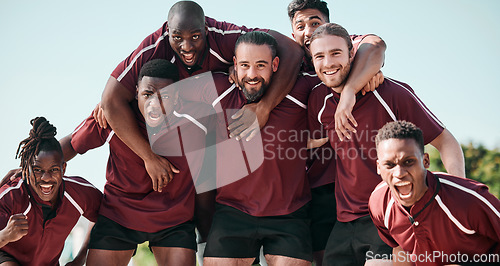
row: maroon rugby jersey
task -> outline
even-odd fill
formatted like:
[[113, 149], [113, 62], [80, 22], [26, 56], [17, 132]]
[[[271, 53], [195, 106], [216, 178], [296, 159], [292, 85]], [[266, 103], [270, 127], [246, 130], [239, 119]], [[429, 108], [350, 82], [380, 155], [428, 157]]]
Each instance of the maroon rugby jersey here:
[[352, 113], [358, 124], [357, 133], [352, 135], [352, 140], [339, 141], [335, 131], [334, 114], [340, 98], [340, 94], [334, 92], [323, 84], [314, 89], [309, 99], [308, 119], [310, 128], [315, 139], [326, 137], [320, 133], [326, 132], [331, 145], [336, 152], [336, 159], [337, 173], [335, 191], [337, 203], [337, 216], [339, 221], [346, 222], [368, 215], [368, 198], [381, 179], [376, 170], [376, 158], [375, 137], [379, 129], [388, 122], [399, 120], [405, 120], [413, 123], [423, 130], [425, 145], [434, 139], [444, 130], [444, 126], [426, 107], [407, 84], [386, 77], [383, 83], [374, 91], [363, 96], [359, 92]]
[[17, 241], [9, 243], [0, 249], [11, 255], [23, 265], [59, 265], [59, 258], [63, 250], [65, 241], [67, 237], [82, 215], [83, 216], [94, 223], [97, 219], [98, 211], [102, 197], [102, 193], [85, 179], [76, 176], [72, 177], [63, 176], [63, 181], [59, 189], [59, 198], [55, 212], [45, 221], [41, 205], [50, 206], [50, 202], [43, 202], [28, 184], [19, 177], [14, 180], [7, 183], [0, 188], [0, 227], [4, 229], [11, 215], [23, 213], [27, 216], [29, 229], [28, 234]]
[[[209, 31], [206, 37], [207, 50], [205, 52], [204, 59], [200, 68], [193, 73], [189, 73], [182, 61], [176, 55], [174, 51], [170, 46], [166, 29], [167, 22], [164, 23], [162, 27], [144, 39], [137, 49], [128, 57], [117, 66], [111, 75], [116, 79], [131, 92], [135, 95], [138, 76], [141, 68], [145, 63], [153, 59], [166, 59], [177, 65], [181, 79], [208, 71], [227, 71], [229, 66], [233, 65], [233, 59], [236, 40], [243, 34], [258, 29], [248, 28], [244, 26], [237, 26], [233, 24], [225, 22], [220, 22], [206, 16], [205, 20]], [[269, 30], [262, 30], [267, 32]]]
[[[281, 103], [274, 108], [265, 127], [261, 129], [260, 135], [255, 136], [251, 141], [237, 141], [228, 137], [229, 133], [226, 126], [232, 122], [230, 117], [246, 103], [246, 98], [240, 90], [228, 82], [227, 74], [217, 73], [213, 74], [216, 90], [208, 90], [192, 89], [203, 102], [211, 103], [213, 107], [221, 113], [222, 120], [219, 120], [217, 151], [217, 202], [233, 207], [254, 216], [272, 216], [289, 214], [300, 208], [310, 200], [310, 188], [305, 172], [306, 146], [309, 133], [307, 129], [307, 100], [311, 87], [315, 85], [312, 80], [305, 77], [299, 78], [292, 90]], [[180, 92], [181, 97], [187, 97], [193, 100], [193, 94], [188, 89]], [[242, 178], [234, 182], [237, 178], [230, 179], [238, 175]], [[226, 122], [224, 116], [230, 122]]]
[[[334, 151], [328, 143], [321, 147], [311, 150], [307, 163], [307, 176], [308, 176], [311, 188], [315, 188], [327, 184], [333, 183], [335, 179], [336, 169], [336, 165], [334, 159]], [[300, 71], [307, 72], [312, 76], [317, 76], [315, 72], [314, 67], [311, 60], [304, 56]], [[360, 43], [365, 37], [369, 35], [350, 35], [354, 51], [356, 54]], [[318, 77], [317, 83], [321, 83]]]
[[[114, 133], [110, 128], [103, 129], [96, 123], [92, 116], [88, 117], [73, 133], [71, 143], [76, 152], [82, 154], [91, 149], [101, 146], [107, 142], [110, 148], [110, 153], [106, 173], [106, 182], [104, 190], [104, 195], [99, 214], [112, 220], [127, 228], [144, 232], [156, 232], [174, 226], [192, 219], [194, 211], [194, 189], [192, 177], [199, 173], [199, 169], [190, 169], [186, 153], [196, 147], [204, 147], [206, 130], [201, 123], [194, 123], [193, 116], [187, 115], [184, 110], [191, 112], [204, 111], [199, 104], [183, 103], [178, 105], [175, 117], [169, 120], [171, 129], [166, 132], [160, 132], [158, 137], [153, 141], [154, 145], [153, 149], [157, 152], [162, 152], [162, 144], [166, 145], [165, 139], [174, 139], [179, 144], [171, 154], [165, 157], [181, 172], [174, 175], [173, 179], [161, 192], [153, 191], [152, 181], [145, 168], [143, 160], [125, 145]], [[139, 125], [145, 137], [148, 138], [143, 118]], [[194, 156], [202, 157], [204, 153], [198, 153]], [[159, 136], [164, 140], [158, 141]]]
[[[450, 255], [467, 254], [469, 259], [473, 260], [474, 254], [500, 254], [500, 201], [493, 195], [488, 192], [488, 187], [474, 180], [457, 177], [442, 173], [432, 173], [428, 171], [426, 177], [428, 188], [423, 197], [412, 206], [409, 213], [392, 197], [390, 189], [385, 182], [380, 183], [372, 193], [369, 203], [370, 213], [382, 239], [389, 245], [393, 247], [399, 246], [411, 254], [432, 254], [436, 251]], [[438, 265], [457, 263], [457, 261], [442, 261], [447, 257], [441, 255], [418, 261], [417, 264]], [[440, 183], [437, 195], [431, 203], [424, 209], [424, 206], [430, 201], [436, 190], [438, 178]], [[414, 219], [415, 223], [411, 225], [408, 215], [414, 215], [423, 209], [424, 210]]]

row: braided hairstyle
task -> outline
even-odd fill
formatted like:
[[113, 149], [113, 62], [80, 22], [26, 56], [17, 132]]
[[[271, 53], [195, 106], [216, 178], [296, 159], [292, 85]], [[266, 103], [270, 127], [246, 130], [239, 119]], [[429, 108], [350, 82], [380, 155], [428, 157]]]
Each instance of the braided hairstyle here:
[[21, 158], [20, 166], [22, 169], [23, 177], [25, 181], [28, 176], [29, 170], [29, 166], [33, 164], [34, 158], [38, 155], [40, 151], [58, 151], [62, 155], [62, 151], [61, 147], [59, 143], [55, 137], [56, 133], [56, 128], [51, 124], [43, 117], [36, 117], [30, 121], [31, 125], [33, 126], [29, 133], [29, 137], [20, 142], [19, 146], [16, 153], [16, 159]]

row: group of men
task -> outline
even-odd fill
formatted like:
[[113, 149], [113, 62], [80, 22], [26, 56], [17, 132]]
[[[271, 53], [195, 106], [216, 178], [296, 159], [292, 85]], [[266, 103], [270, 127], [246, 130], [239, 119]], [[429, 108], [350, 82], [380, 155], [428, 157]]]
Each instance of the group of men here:
[[[465, 178], [465, 164], [460, 146], [453, 136], [405, 83], [382, 76], [380, 69], [384, 62], [385, 43], [376, 35], [350, 35], [341, 25], [330, 23], [327, 3], [319, 0], [293, 0], [287, 7], [295, 42], [274, 30], [246, 28], [206, 17], [201, 7], [193, 1], [180, 1], [173, 5], [163, 26], [145, 39], [135, 51], [116, 67], [106, 85], [100, 106], [68, 136], [59, 141], [64, 164], [76, 155], [109, 143], [110, 153], [106, 174], [106, 182], [99, 208], [93, 205], [91, 219], [95, 223], [89, 236], [87, 265], [127, 265], [138, 244], [148, 241], [158, 265], [196, 265], [196, 227], [198, 231], [204, 265], [251, 265], [258, 260], [261, 247], [268, 265], [356, 265], [383, 263], [450, 264], [449, 256], [456, 254], [500, 254], [500, 201], [489, 193], [486, 186]], [[48, 211], [63, 208], [67, 186], [58, 187], [59, 194], [47, 201], [44, 194], [54, 194], [48, 179], [67, 180], [44, 169], [37, 175], [23, 166], [22, 177], [3, 185], [0, 200], [5, 201], [25, 179], [39, 197], [27, 191], [26, 202], [33, 201], [33, 206], [48, 206], [41, 216], [31, 217], [25, 207], [3, 207], [1, 236], [10, 232], [13, 219], [30, 221], [28, 229], [23, 221], [20, 226], [26, 235], [1, 242], [0, 263], [29, 263], [12, 251], [32, 233], [31, 219], [39, 219], [42, 224], [52, 219]], [[448, 174], [434, 174], [426, 170], [430, 161], [422, 146], [429, 143], [438, 149]], [[411, 256], [438, 251], [444, 255], [429, 261], [413, 260]], [[32, 254], [40, 257], [38, 264], [53, 264], [54, 256], [46, 260], [41, 250], [33, 249]], [[54, 218], [71, 214], [55, 210]], [[36, 162], [44, 153], [38, 151], [33, 156]], [[498, 262], [499, 257], [489, 257], [485, 262]], [[70, 215], [84, 214], [81, 207]], [[58, 225], [70, 229], [74, 224], [69, 223]], [[42, 181], [30, 181], [33, 176]]]

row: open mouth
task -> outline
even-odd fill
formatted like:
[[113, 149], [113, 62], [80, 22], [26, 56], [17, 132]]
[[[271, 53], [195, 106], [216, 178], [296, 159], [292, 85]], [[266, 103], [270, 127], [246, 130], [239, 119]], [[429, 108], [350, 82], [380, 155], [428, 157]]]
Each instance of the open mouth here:
[[401, 199], [407, 199], [411, 197], [412, 195], [413, 185], [411, 182], [407, 181], [402, 181], [395, 184], [394, 185], [395, 188], [397, 192], [398, 192]]
[[50, 195], [52, 193], [54, 186], [53, 184], [42, 184], [44, 185], [40, 185], [40, 191], [41, 191], [43, 195]]
[[332, 75], [336, 74], [339, 70], [340, 69], [335, 69], [337, 70], [324, 71], [324, 74], [327, 75]]
[[189, 52], [191, 53], [181, 53], [182, 56], [185, 63], [189, 65], [194, 64], [195, 62], [195, 53], [193, 52]]

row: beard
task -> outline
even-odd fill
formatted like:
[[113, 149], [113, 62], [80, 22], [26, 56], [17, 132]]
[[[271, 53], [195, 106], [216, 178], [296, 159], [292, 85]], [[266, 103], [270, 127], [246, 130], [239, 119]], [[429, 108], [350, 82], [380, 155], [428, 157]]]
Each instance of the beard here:
[[332, 88], [336, 88], [343, 87], [348, 77], [350, 72], [351, 64], [349, 61], [347, 64], [340, 69], [338, 74], [339, 74], [338, 78], [332, 81], [327, 84], [328, 87]]
[[[248, 102], [254, 102], [260, 99], [266, 90], [269, 85], [268, 81], [267, 84], [263, 78], [257, 78], [251, 79], [247, 78], [243, 78], [242, 80], [238, 82], [239, 85], [242, 90], [243, 93]], [[255, 92], [251, 92], [245, 87], [246, 83], [246, 82], [250, 82], [253, 81], [260, 81], [261, 87]]]

